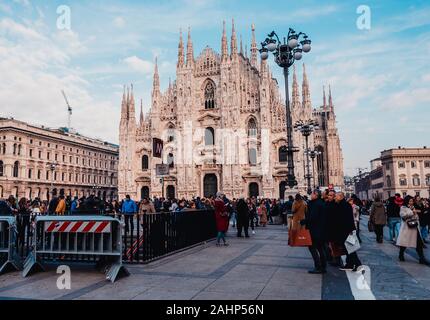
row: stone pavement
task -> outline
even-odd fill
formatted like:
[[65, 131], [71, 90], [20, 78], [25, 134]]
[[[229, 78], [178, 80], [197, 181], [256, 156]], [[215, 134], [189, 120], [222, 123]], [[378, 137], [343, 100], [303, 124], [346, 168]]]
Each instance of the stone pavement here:
[[374, 235], [364, 230], [367, 220], [363, 218], [363, 248], [358, 252], [363, 263], [369, 266], [371, 275], [370, 290], [364, 291], [357, 290], [357, 273], [340, 271], [330, 266], [326, 275], [311, 275], [306, 272], [314, 266], [307, 248], [292, 248], [287, 246], [287, 232], [285, 227], [269, 225], [265, 228], [257, 228], [257, 234], [248, 239], [234, 237], [234, 230], [230, 229], [229, 238], [230, 247], [216, 247], [213, 241], [165, 258], [147, 265], [129, 265], [130, 277], [122, 278], [113, 284], [104, 279], [104, 275], [88, 267], [72, 267], [72, 290], [59, 290], [56, 286], [58, 276], [54, 268], [44, 273], [39, 273], [24, 279], [18, 271], [0, 276], [0, 299], [86, 299], [185, 300], [267, 300], [322, 300], [385, 299], [430, 299], [430, 268], [418, 264], [412, 250], [407, 251], [407, 262], [401, 263], [397, 261], [398, 249], [390, 243], [376, 244]]

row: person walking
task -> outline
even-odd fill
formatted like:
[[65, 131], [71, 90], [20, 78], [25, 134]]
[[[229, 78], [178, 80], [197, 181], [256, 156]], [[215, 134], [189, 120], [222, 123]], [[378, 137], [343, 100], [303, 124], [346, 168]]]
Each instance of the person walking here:
[[148, 198], [143, 198], [139, 208], [139, 214], [140, 216], [146, 214], [155, 214], [156, 212], [154, 205], [152, 202], [150, 202]]
[[57, 206], [55, 210], [55, 214], [57, 215], [64, 216], [64, 215], [66, 211], [66, 203], [64, 195], [60, 195]]
[[70, 214], [73, 215], [77, 213], [79, 206], [78, 196], [75, 196], [71, 204], [71, 207]]
[[236, 205], [237, 221], [237, 237], [242, 237], [242, 229], [244, 230], [245, 238], [249, 238], [248, 230], [249, 228], [249, 210], [248, 206], [245, 201], [244, 198], [240, 198], [237, 203]]
[[253, 203], [251, 199], [248, 198], [247, 202], [248, 206], [249, 217], [250, 225], [252, 232], [253, 235], [255, 235], [255, 223], [257, 212], [256, 207]]
[[325, 198], [327, 219], [327, 239], [326, 252], [330, 265], [336, 267], [343, 267], [341, 256], [346, 254], [342, 240], [338, 240], [338, 233], [340, 218], [337, 214], [337, 206], [335, 200], [336, 193], [333, 191], [326, 190], [325, 194]]
[[326, 234], [327, 220], [325, 204], [321, 197], [321, 193], [318, 189], [312, 192], [307, 211], [306, 211], [304, 223], [303, 223], [310, 232], [312, 241], [312, 245], [308, 247], [314, 262], [314, 270], [307, 271], [311, 274], [322, 274], [326, 273], [327, 261], [324, 246], [327, 236]]
[[399, 236], [398, 235], [397, 244], [400, 248], [399, 259], [402, 262], [406, 260], [404, 254], [407, 248], [415, 248], [418, 254], [419, 258], [419, 263], [422, 264], [429, 265], [429, 261], [425, 258], [423, 249], [424, 243], [420, 232], [419, 217], [416, 210], [414, 206], [414, 198], [410, 196], [406, 196], [403, 203], [402, 207], [400, 209], [400, 215], [402, 219]]
[[291, 225], [289, 229], [289, 237], [288, 241], [290, 246], [294, 246], [298, 239], [297, 238], [302, 227], [302, 221], [305, 220], [307, 208], [306, 202], [305, 202], [300, 194], [296, 194], [294, 204], [293, 202], [292, 209], [292, 215], [293, 213], [292, 221]]
[[138, 212], [138, 209], [136, 203], [131, 199], [130, 195], [126, 195], [126, 199], [124, 200], [122, 205], [121, 212], [124, 216], [125, 220], [125, 233], [129, 233], [130, 229], [132, 234], [134, 230], [134, 224], [133, 219], [134, 215]]
[[376, 197], [371, 207], [370, 211], [370, 215], [369, 220], [373, 223], [375, 231], [376, 237], [376, 241], [379, 243], [383, 243], [383, 231], [384, 227], [387, 223], [387, 217], [385, 208], [379, 197]]
[[422, 198], [418, 196], [417, 195], [414, 199], [414, 206], [417, 211], [418, 217], [419, 215], [420, 230], [422, 238], [425, 244], [427, 241], [428, 234], [427, 225], [426, 210], [424, 202]]
[[16, 221], [17, 225], [18, 237], [18, 246], [24, 246], [25, 242], [25, 236], [28, 231], [29, 233], [30, 227], [30, 216], [31, 212], [28, 206], [28, 203], [26, 198], [21, 198], [18, 203], [18, 209]]
[[268, 220], [267, 208], [263, 201], [262, 201], [257, 211], [259, 217], [260, 225], [263, 225], [261, 226], [266, 227]]
[[361, 268], [362, 264], [356, 252], [348, 253], [345, 246], [345, 243], [349, 235], [353, 235], [353, 233], [356, 229], [351, 205], [346, 202], [344, 192], [338, 192], [335, 197], [335, 206], [336, 216], [338, 220], [335, 231], [334, 237], [334, 241], [338, 244], [343, 246], [346, 253], [346, 265], [340, 268], [340, 270], [348, 271], [347, 270], [357, 271]]
[[396, 203], [395, 198], [396, 197], [391, 197], [388, 199], [387, 210], [387, 218], [389, 233], [389, 237], [395, 244], [400, 231], [401, 220], [400, 215], [400, 206]]
[[214, 202], [215, 213], [217, 232], [218, 232], [217, 237], [217, 241], [216, 245], [221, 246], [220, 240], [221, 241], [222, 239], [224, 246], [228, 246], [229, 245], [226, 241], [225, 237], [225, 233], [227, 232], [229, 220], [229, 216], [227, 210], [226, 205], [223, 200], [223, 194], [219, 191], [216, 196], [216, 198]]

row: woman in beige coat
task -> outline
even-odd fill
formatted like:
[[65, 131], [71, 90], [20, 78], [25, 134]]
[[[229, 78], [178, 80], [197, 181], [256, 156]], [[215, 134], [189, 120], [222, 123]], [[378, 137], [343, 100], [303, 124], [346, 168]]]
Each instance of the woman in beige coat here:
[[[397, 244], [400, 248], [399, 259], [401, 261], [405, 261], [404, 253], [407, 248], [415, 248], [418, 254], [419, 258], [419, 263], [429, 265], [430, 263], [425, 259], [423, 250], [424, 244], [420, 233], [419, 218], [414, 208], [414, 199], [410, 196], [406, 196], [404, 200], [403, 205], [400, 210], [400, 214], [402, 221], [399, 235], [397, 240]], [[408, 225], [408, 221], [416, 221], [417, 226], [413, 227]]]

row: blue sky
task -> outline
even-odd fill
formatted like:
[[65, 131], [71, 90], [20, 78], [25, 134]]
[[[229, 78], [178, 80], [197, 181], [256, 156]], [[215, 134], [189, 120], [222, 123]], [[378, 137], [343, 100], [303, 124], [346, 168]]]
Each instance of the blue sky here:
[[[158, 57], [162, 87], [167, 87], [170, 76], [174, 80], [179, 30], [191, 27], [195, 57], [208, 45], [220, 51], [222, 21], [226, 20], [230, 34], [231, 18], [235, 19], [237, 32], [249, 47], [252, 22], [256, 25], [257, 40], [262, 41], [270, 31], [275, 30], [280, 34], [286, 34], [289, 26], [307, 33], [313, 41], [313, 50], [304, 58], [310, 81], [313, 106], [322, 104], [322, 86], [331, 84], [345, 161], [345, 172], [355, 173], [355, 167], [369, 167], [369, 160], [377, 157], [382, 150], [399, 146], [429, 146], [430, 62], [430, 3], [426, 1], [320, 1], [314, 0], [292, 1], [231, 1], [199, 0], [153, 1], [60, 1], [0, 0], [0, 115], [51, 126], [66, 126], [66, 108], [60, 90], [65, 90], [74, 109], [72, 126], [84, 134], [117, 142], [122, 85], [134, 83], [136, 98], [143, 98], [145, 111], [149, 110], [154, 58]], [[355, 22], [359, 16], [356, 11], [359, 5], [368, 5], [371, 11], [371, 30], [359, 30]], [[61, 5], [68, 5], [71, 11], [71, 30], [58, 30], [57, 25], [57, 8]], [[282, 86], [280, 69], [272, 64], [272, 70]], [[301, 66], [297, 72], [301, 82]]]

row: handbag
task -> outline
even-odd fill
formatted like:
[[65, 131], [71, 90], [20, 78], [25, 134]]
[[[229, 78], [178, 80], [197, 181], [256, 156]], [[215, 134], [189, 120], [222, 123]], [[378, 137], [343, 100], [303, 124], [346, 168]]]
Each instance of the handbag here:
[[289, 234], [288, 245], [289, 245], [293, 247], [305, 247], [310, 246], [312, 245], [312, 241], [310, 232], [304, 227], [300, 227], [297, 229], [293, 229], [289, 230]]
[[348, 253], [349, 254], [350, 254], [359, 250], [361, 246], [355, 232], [353, 232], [353, 234], [348, 236], [345, 242], [345, 246]]
[[407, 224], [409, 228], [417, 228], [418, 226], [418, 220], [413, 218], [414, 219], [410, 219], [406, 221]]

